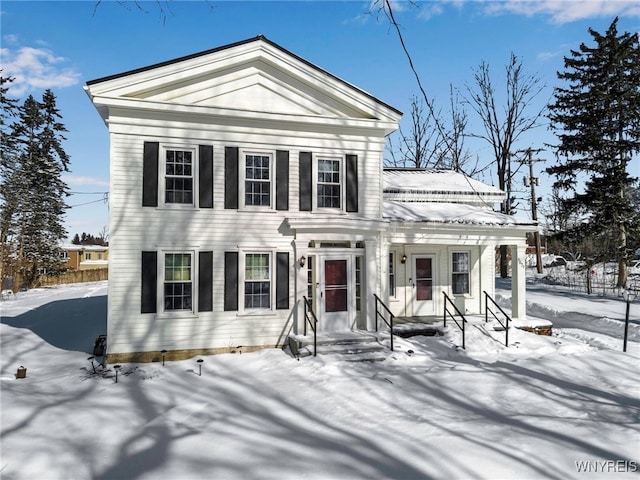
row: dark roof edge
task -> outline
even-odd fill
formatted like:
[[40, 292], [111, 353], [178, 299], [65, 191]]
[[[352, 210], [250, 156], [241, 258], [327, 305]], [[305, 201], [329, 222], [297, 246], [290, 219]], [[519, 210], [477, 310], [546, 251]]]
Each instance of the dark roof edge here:
[[174, 59], [131, 70], [87, 81], [86, 84], [88, 86], [147, 71], [185, 61], [210, 54], [257, 41], [263, 41], [309, 66], [325, 74], [349, 87], [358, 91], [362, 94], [398, 114], [402, 115], [401, 111], [382, 101], [376, 97], [366, 92], [344, 80], [336, 76], [307, 60], [284, 48], [260, 34], [255, 37], [250, 38], [229, 44]]

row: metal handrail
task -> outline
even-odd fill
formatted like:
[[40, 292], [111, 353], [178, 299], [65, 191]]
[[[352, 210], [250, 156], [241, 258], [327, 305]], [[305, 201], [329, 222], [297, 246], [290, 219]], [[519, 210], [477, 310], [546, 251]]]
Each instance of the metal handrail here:
[[[447, 314], [449, 314], [454, 322], [462, 332], [462, 348], [465, 349], [465, 324], [467, 321], [465, 317], [456, 306], [449, 296], [443, 290], [443, 294], [445, 298], [444, 307], [444, 327], [446, 327]], [[448, 310], [447, 305], [447, 300], [451, 305], [457, 314], [461, 317], [462, 321], [462, 325], [460, 325], [453, 314]]]
[[[390, 347], [391, 351], [394, 351], [393, 321], [395, 316], [391, 311], [387, 305], [374, 293], [373, 295], [376, 300], [375, 330], [378, 331], [378, 317], [380, 317], [390, 329]], [[378, 307], [379, 303], [388, 312], [389, 316], [389, 321], [388, 323], [383, 313], [381, 313]]]
[[[510, 317], [497, 303], [486, 291], [482, 291], [485, 295], [485, 323], [489, 322], [488, 321], [488, 313], [490, 312], [496, 320], [505, 330], [505, 346], [508, 347], [509, 322], [512, 321]], [[500, 311], [504, 316], [506, 320], [506, 326], [489, 307], [488, 300], [490, 300]]]
[[[305, 318], [304, 327], [304, 336], [308, 335], [307, 334], [307, 322], [313, 331], [314, 343], [314, 349], [313, 354], [315, 358], [317, 351], [317, 328], [316, 328], [318, 321], [313, 309], [311, 302], [303, 295], [304, 307], [304, 314]], [[313, 324], [308, 314], [310, 313], [313, 318]]]

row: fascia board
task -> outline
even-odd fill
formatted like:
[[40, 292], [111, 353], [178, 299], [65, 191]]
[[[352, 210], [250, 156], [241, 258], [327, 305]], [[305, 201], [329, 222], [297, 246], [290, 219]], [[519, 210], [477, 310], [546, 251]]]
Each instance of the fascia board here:
[[236, 65], [261, 60], [287, 72], [300, 81], [353, 108], [360, 110], [370, 117], [397, 124], [402, 117], [401, 113], [392, 109], [368, 93], [343, 80], [337, 78], [321, 69], [303, 61], [285, 51], [264, 42], [252, 42], [201, 56], [198, 56], [181, 61], [113, 78], [108, 78], [102, 82], [86, 84], [85, 89], [91, 97], [130, 97], [143, 91], [156, 89], [168, 82], [173, 83], [196, 79], [201, 76], [209, 76], [218, 71], [229, 69]]
[[344, 218], [333, 216], [314, 216], [312, 217], [291, 217], [287, 218], [287, 222], [290, 228], [298, 233], [330, 231], [332, 232], [345, 231], [353, 231], [380, 232], [385, 231], [388, 227], [389, 222], [385, 220], [362, 218], [344, 217]]
[[397, 129], [396, 123], [370, 119], [334, 118], [336, 117], [294, 115], [266, 113], [259, 113], [242, 110], [223, 109], [211, 107], [181, 105], [132, 99], [128, 99], [96, 96], [91, 99], [105, 120], [108, 121], [108, 115], [103, 107], [109, 108], [134, 110], [191, 116], [200, 116], [213, 122], [215, 118], [227, 118], [240, 120], [255, 121], [258, 117], [261, 121], [268, 122], [290, 123], [346, 128], [383, 130], [386, 136]]

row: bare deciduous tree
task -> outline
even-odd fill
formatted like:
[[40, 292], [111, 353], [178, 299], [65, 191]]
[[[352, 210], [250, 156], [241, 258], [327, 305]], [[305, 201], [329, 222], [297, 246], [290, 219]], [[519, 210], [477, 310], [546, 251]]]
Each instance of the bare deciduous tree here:
[[[514, 173], [511, 168], [511, 159], [518, 141], [524, 133], [540, 125], [546, 106], [532, 111], [534, 99], [541, 93], [544, 87], [536, 75], [525, 73], [520, 59], [513, 52], [505, 70], [506, 83], [502, 108], [498, 108], [499, 100], [491, 78], [489, 64], [483, 60], [474, 72], [475, 85], [467, 85], [467, 101], [478, 115], [484, 128], [484, 132], [471, 135], [484, 140], [492, 147], [494, 156], [491, 163], [495, 163], [499, 189], [507, 192], [507, 197], [502, 206], [502, 213], [512, 214], [511, 201], [511, 179]], [[500, 269], [502, 277], [506, 277], [508, 268], [506, 247], [501, 246], [501, 256]]]

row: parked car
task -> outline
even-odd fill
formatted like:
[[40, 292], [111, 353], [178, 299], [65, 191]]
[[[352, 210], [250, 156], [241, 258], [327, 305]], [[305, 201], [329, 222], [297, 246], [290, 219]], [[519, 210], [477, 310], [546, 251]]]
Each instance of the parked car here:
[[631, 262], [630, 263], [628, 267], [628, 275], [631, 276], [640, 276], [640, 260], [635, 260]]

